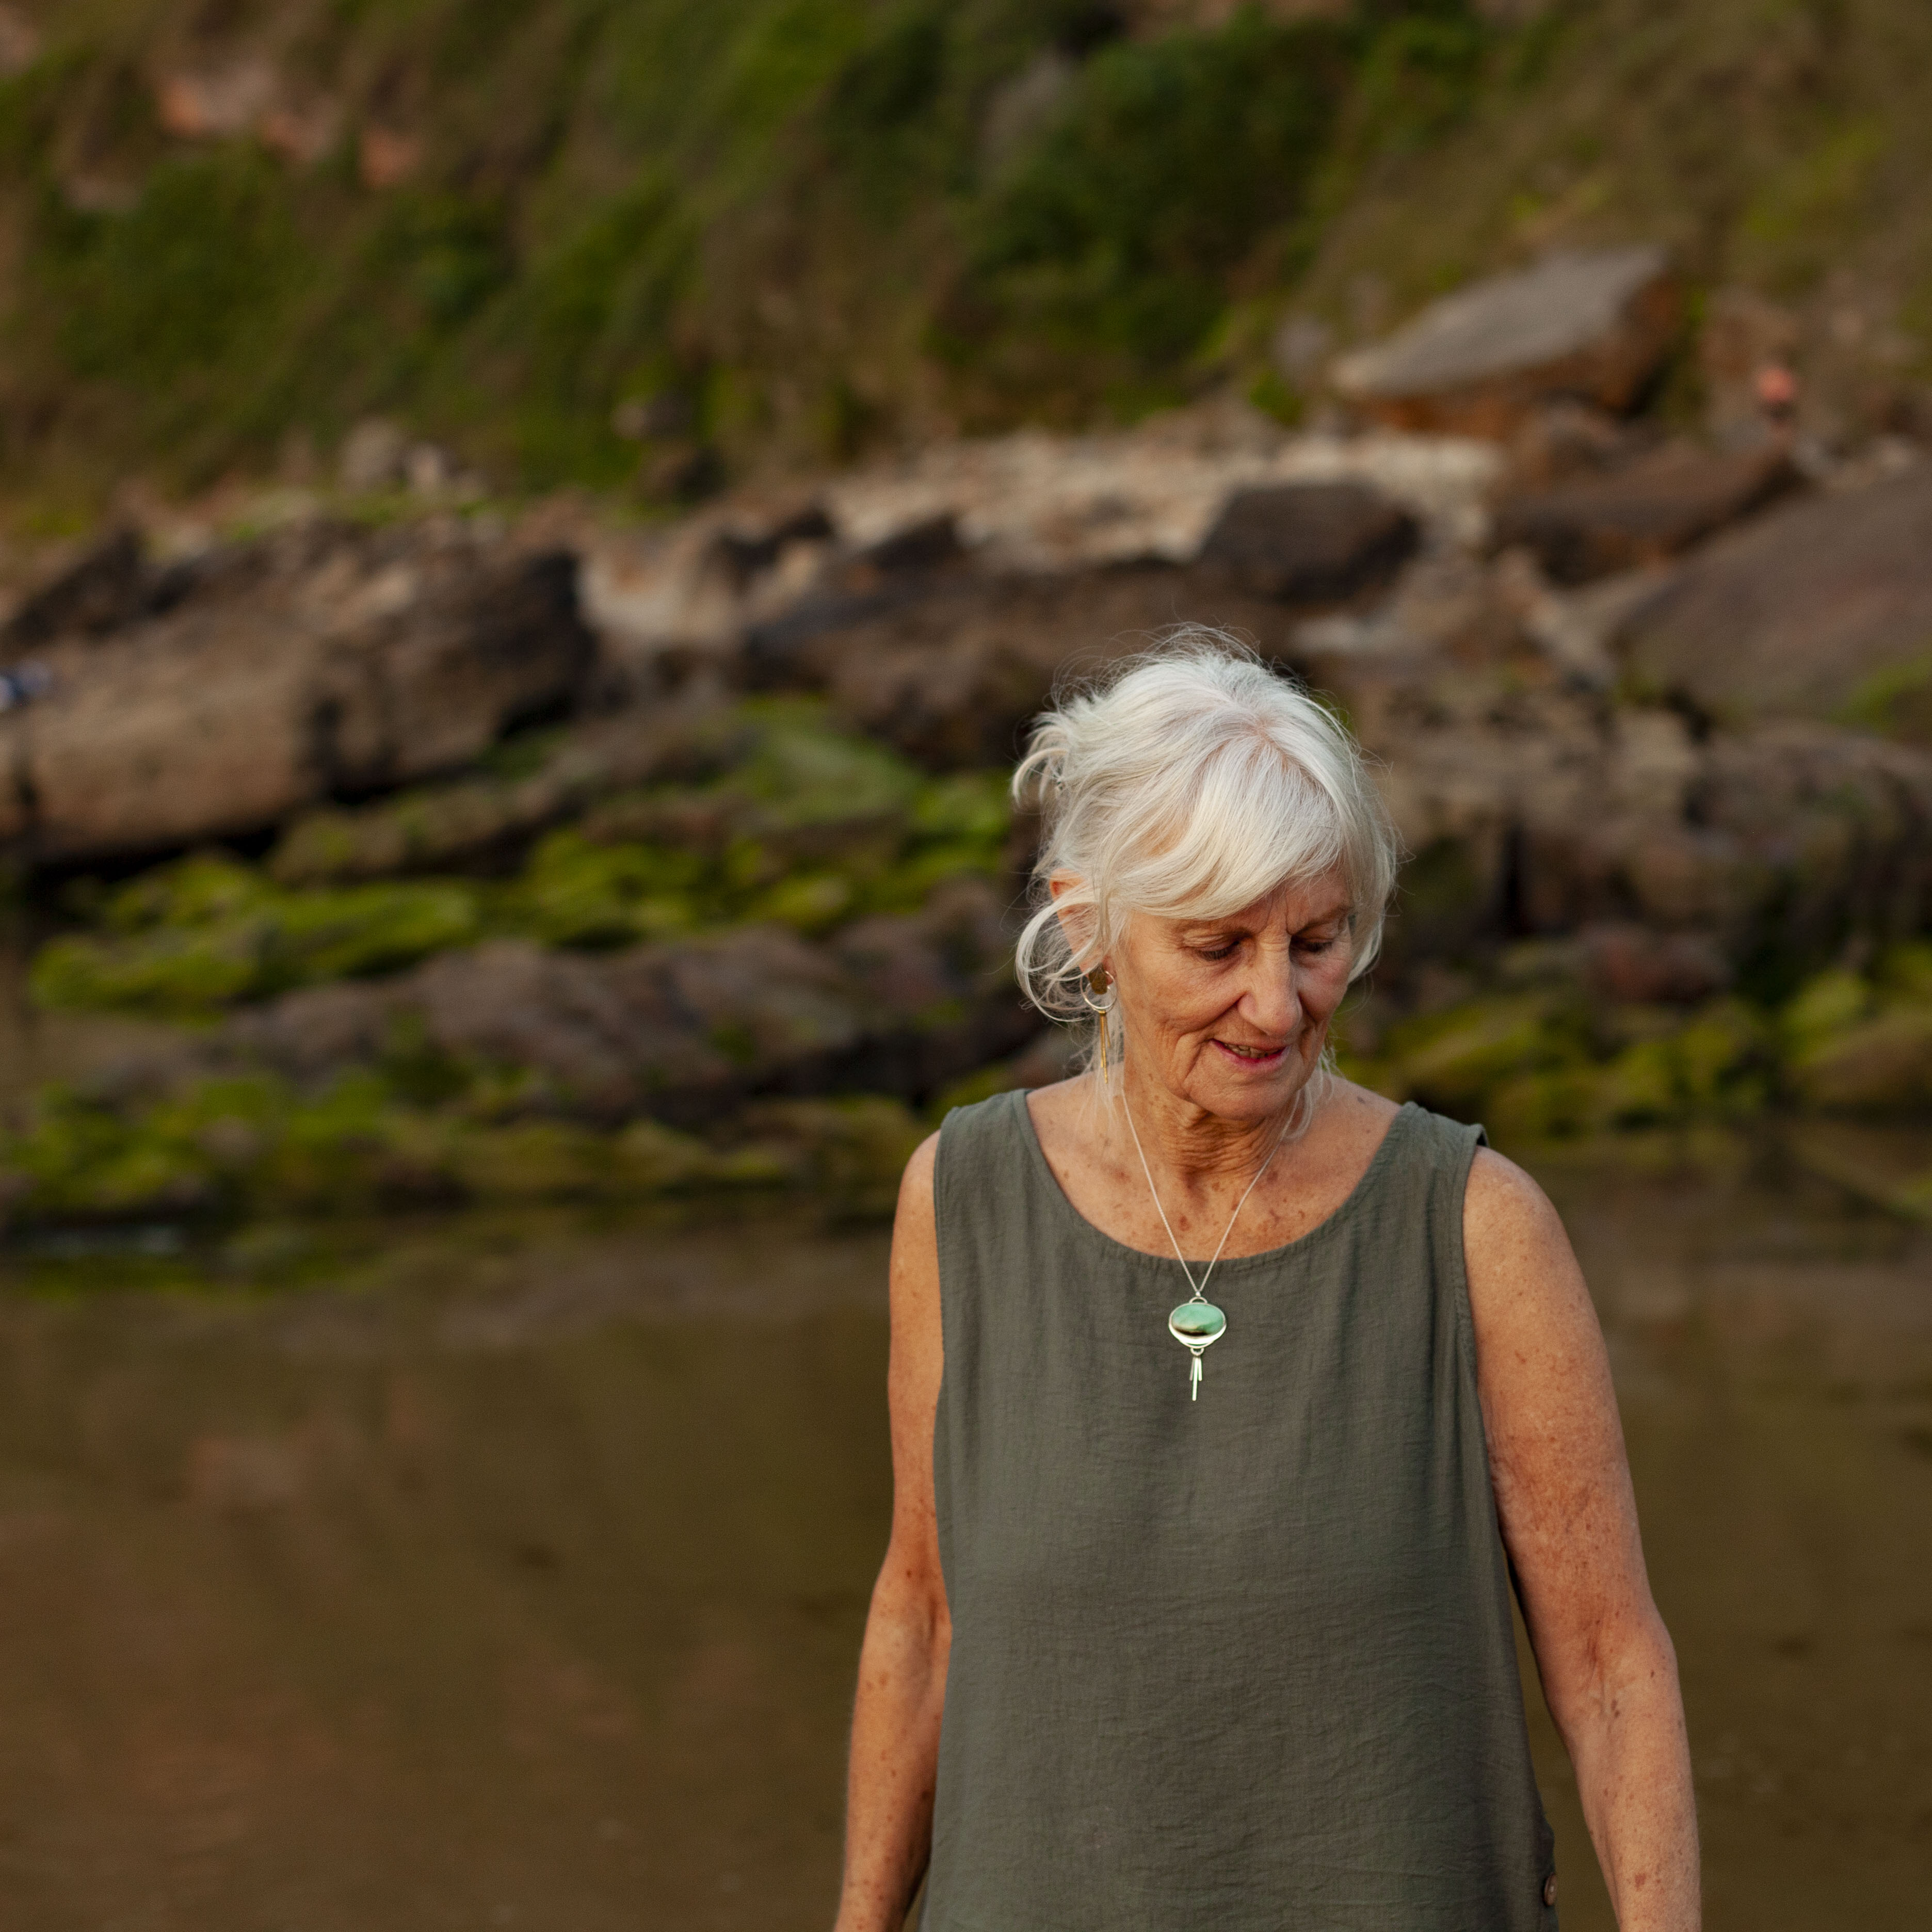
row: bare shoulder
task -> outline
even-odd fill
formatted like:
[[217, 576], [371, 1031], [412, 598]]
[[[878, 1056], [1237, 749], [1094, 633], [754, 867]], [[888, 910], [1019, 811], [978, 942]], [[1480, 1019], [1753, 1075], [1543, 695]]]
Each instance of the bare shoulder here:
[[1560, 1218], [1541, 1186], [1520, 1166], [1488, 1148], [1480, 1148], [1471, 1166], [1464, 1202], [1464, 1244], [1474, 1293], [1479, 1275], [1486, 1280], [1550, 1261], [1559, 1252], [1573, 1270], [1576, 1265]]
[[898, 1198], [897, 1214], [902, 1221], [910, 1210], [931, 1220], [934, 1212], [934, 1189], [937, 1157], [940, 1136], [936, 1130], [925, 1138], [914, 1150], [903, 1171]]
[[1562, 1418], [1562, 1432], [1601, 1442], [1616, 1436], [1615, 1408], [1601, 1330], [1583, 1275], [1556, 1209], [1535, 1180], [1508, 1159], [1484, 1148], [1473, 1162], [1465, 1199], [1464, 1250], [1471, 1313], [1475, 1331], [1479, 1381], [1496, 1449], [1507, 1458], [1514, 1438], [1549, 1430]]
[[1508, 1332], [1520, 1338], [1534, 1329], [1573, 1324], [1581, 1319], [1596, 1326], [1586, 1288], [1560, 1217], [1544, 1190], [1522, 1168], [1490, 1149], [1480, 1148], [1471, 1167], [1464, 1202], [1463, 1246], [1470, 1304], [1480, 1346], [1486, 1338]]

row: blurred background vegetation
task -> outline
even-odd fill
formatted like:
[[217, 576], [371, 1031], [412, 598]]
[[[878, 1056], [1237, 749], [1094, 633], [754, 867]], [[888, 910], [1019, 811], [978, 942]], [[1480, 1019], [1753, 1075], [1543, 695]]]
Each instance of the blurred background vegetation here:
[[6, 8], [0, 88], [0, 440], [9, 493], [40, 518], [84, 517], [130, 470], [167, 489], [194, 488], [235, 469], [302, 476], [370, 412], [394, 414], [457, 452], [500, 492], [578, 486], [676, 498], [751, 465], [848, 459], [874, 444], [1016, 422], [1127, 418], [1234, 378], [1287, 417], [1302, 400], [1264, 346], [1286, 302], [1335, 340], [1372, 334], [1424, 296], [1544, 245], [1642, 233], [1672, 243], [1694, 284], [1741, 280], [1788, 298], [1837, 273], [1877, 280], [1909, 323], [1932, 312], [1924, 196], [1928, 132], [1915, 95], [1932, 52], [1932, 14], [1916, 0], [1370, 0], [1162, 7], [1066, 0], [70, 0]]

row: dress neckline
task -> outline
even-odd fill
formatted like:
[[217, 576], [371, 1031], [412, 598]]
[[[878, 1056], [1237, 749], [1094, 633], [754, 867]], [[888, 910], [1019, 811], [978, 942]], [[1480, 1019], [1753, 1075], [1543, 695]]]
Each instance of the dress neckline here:
[[[1413, 1102], [1405, 1102], [1390, 1119], [1370, 1159], [1348, 1193], [1326, 1216], [1290, 1242], [1250, 1254], [1222, 1258], [1214, 1269], [1216, 1280], [1287, 1258], [1306, 1249], [1349, 1219], [1379, 1176], [1391, 1147], [1418, 1111]], [[1072, 1203], [1046, 1156], [1028, 1102], [1028, 1089], [1014, 1089], [1011, 1099], [1017, 1111], [1029, 1162], [1060, 1214], [1084, 1234], [1119, 1256], [1140, 1262], [1173, 1267], [1175, 1256], [1142, 1250], [1119, 1240], [1089, 1220]]]

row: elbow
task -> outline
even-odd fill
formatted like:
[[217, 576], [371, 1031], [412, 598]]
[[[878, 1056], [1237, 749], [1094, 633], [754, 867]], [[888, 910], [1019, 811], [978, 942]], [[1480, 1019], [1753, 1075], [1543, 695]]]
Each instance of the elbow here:
[[1676, 1706], [1682, 1700], [1675, 1646], [1655, 1606], [1646, 1600], [1640, 1607], [1600, 1624], [1591, 1634], [1575, 1706], [1594, 1728], [1614, 1730], [1626, 1721], [1635, 1710], [1653, 1711], [1663, 1702]]
[[928, 1564], [896, 1561], [890, 1552], [873, 1588], [868, 1618], [868, 1635], [891, 1641], [896, 1650], [924, 1650], [942, 1658], [950, 1648], [950, 1619], [943, 1583]]
[[1654, 1709], [1660, 1700], [1676, 1706], [1681, 1698], [1676, 1650], [1661, 1617], [1646, 1595], [1642, 1603], [1610, 1610], [1538, 1646], [1539, 1665], [1550, 1711], [1573, 1754], [1586, 1736], [1614, 1731], [1636, 1709]]

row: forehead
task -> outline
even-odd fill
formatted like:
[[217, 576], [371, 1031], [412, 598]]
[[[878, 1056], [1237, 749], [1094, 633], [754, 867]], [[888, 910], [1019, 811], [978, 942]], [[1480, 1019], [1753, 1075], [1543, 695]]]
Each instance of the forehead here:
[[1294, 930], [1346, 915], [1352, 910], [1352, 898], [1344, 869], [1339, 865], [1310, 879], [1288, 880], [1270, 892], [1235, 911], [1211, 918], [1195, 916], [1172, 922], [1180, 926], [1212, 926], [1257, 931], [1277, 927]]

